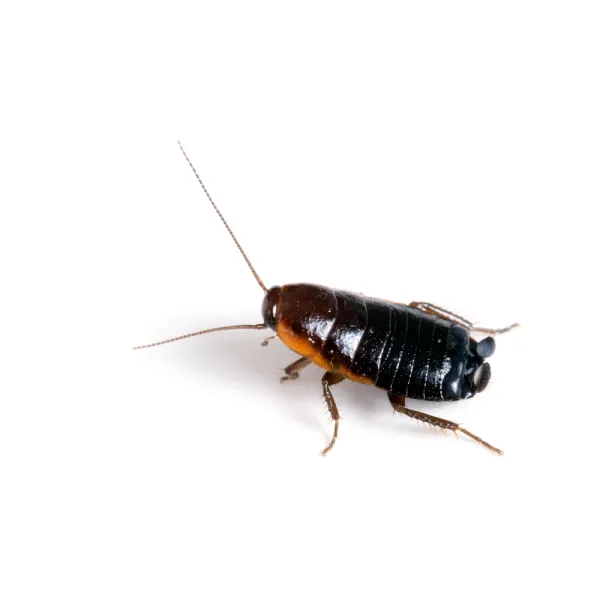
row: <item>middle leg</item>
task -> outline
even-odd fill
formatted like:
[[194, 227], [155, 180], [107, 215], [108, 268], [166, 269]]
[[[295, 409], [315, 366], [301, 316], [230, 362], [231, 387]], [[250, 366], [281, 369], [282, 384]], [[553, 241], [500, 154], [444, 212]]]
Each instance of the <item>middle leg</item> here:
[[414, 410], [406, 408], [405, 403], [405, 396], [388, 392], [388, 396], [392, 405], [395, 410], [425, 423], [440, 427], [442, 429], [447, 429], [455, 432], [459, 431], [470, 437], [476, 441], [499, 455], [503, 455], [503, 451], [486, 442], [479, 437], [464, 429], [454, 422]]
[[334, 385], [342, 381], [344, 377], [338, 373], [330, 372], [326, 372], [322, 379], [323, 390], [325, 399], [333, 421], [334, 421], [334, 433], [331, 441], [327, 447], [321, 452], [324, 457], [333, 447], [337, 438], [339, 421], [340, 416], [334, 399], [330, 389], [330, 386]]

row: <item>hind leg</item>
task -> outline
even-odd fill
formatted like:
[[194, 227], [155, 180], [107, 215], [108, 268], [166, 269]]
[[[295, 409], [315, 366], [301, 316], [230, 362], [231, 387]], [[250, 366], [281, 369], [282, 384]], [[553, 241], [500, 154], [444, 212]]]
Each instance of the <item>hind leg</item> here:
[[476, 441], [499, 455], [503, 455], [503, 451], [486, 442], [479, 437], [464, 429], [454, 422], [413, 410], [405, 407], [405, 396], [388, 392], [388, 396], [392, 405], [395, 410], [415, 419], [438, 427], [456, 432], [459, 431], [470, 437]]
[[471, 322], [445, 309], [426, 302], [411, 302], [409, 306], [430, 314], [437, 316], [462, 326], [472, 332], [486, 333], [486, 334], [490, 335], [506, 333], [512, 329], [521, 326], [517, 323], [514, 323], [506, 327], [497, 329], [478, 327], [474, 326]]

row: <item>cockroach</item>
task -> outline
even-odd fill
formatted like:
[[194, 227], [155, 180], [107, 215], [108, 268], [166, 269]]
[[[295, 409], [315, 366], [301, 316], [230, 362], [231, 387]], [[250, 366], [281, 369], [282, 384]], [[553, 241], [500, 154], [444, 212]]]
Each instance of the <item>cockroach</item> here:
[[[135, 348], [147, 348], [219, 331], [251, 329], [257, 330], [272, 329], [276, 334], [264, 342], [277, 337], [300, 357], [286, 368], [281, 382], [297, 379], [301, 370], [312, 363], [324, 369], [321, 388], [334, 425], [333, 437], [321, 455], [326, 455], [333, 447], [338, 436], [340, 415], [331, 390], [332, 386], [346, 379], [384, 389], [395, 411], [443, 430], [463, 433], [500, 456], [503, 452], [454, 422], [408, 408], [405, 404], [406, 398], [434, 401], [453, 401], [471, 397], [485, 389], [491, 379], [491, 367], [486, 361], [495, 351], [494, 334], [502, 334], [518, 326], [518, 322], [500, 329], [477, 327], [462, 317], [428, 302], [397, 303], [312, 284], [300, 283], [267, 288], [259, 276], [201, 179], [182, 145], [178, 141], [180, 149], [207, 197], [232, 238], [265, 295], [262, 304], [263, 323], [226, 326], [203, 330]], [[487, 334], [479, 342], [472, 337], [473, 333]]]

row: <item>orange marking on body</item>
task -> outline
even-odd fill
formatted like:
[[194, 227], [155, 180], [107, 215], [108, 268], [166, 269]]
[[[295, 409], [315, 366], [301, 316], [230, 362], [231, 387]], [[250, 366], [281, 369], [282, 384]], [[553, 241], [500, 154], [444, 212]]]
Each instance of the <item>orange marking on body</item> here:
[[323, 357], [321, 353], [316, 352], [312, 358], [313, 362], [318, 366], [328, 371], [336, 372], [337, 370]]
[[346, 378], [357, 382], [369, 385], [373, 385], [374, 381], [370, 378], [351, 371], [342, 366], [341, 366], [336, 370]]
[[332, 366], [322, 355], [309, 340], [304, 337], [293, 332], [290, 326], [284, 319], [280, 319], [277, 328], [277, 333], [284, 344], [292, 350], [303, 356], [310, 358], [316, 365], [328, 371], [336, 370]]
[[305, 338], [294, 333], [285, 321], [282, 318], [277, 325], [277, 333], [284, 344], [294, 351], [301, 355], [312, 359], [316, 355], [316, 350], [312, 344]]

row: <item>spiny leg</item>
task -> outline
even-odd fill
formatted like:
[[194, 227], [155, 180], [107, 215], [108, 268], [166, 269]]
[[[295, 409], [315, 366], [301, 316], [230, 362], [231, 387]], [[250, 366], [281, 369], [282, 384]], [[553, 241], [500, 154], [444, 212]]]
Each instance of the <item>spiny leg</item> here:
[[282, 384], [285, 381], [298, 379], [299, 375], [299, 371], [303, 369], [307, 366], [312, 363], [311, 359], [306, 357], [302, 357], [297, 360], [284, 369], [284, 371], [287, 374], [279, 379]]
[[341, 375], [333, 372], [326, 372], [322, 379], [322, 383], [324, 395], [327, 405], [334, 423], [334, 433], [331, 441], [327, 447], [321, 453], [324, 457], [333, 447], [337, 438], [339, 421], [339, 413], [334, 399], [330, 389], [330, 386], [334, 385], [340, 382], [345, 378]]
[[478, 327], [466, 319], [447, 310], [427, 302], [419, 302], [415, 301], [410, 303], [409, 306], [450, 321], [466, 328], [473, 332], [485, 333], [490, 335], [506, 333], [512, 329], [520, 326], [519, 323], [514, 323], [506, 327], [497, 329]]
[[442, 429], [448, 429], [455, 432], [459, 431], [470, 437], [476, 441], [499, 455], [503, 455], [503, 451], [493, 446], [467, 430], [460, 427], [457, 423], [410, 409], [406, 408], [405, 403], [405, 396], [388, 392], [388, 396], [392, 405], [395, 410], [425, 423], [440, 427]]

